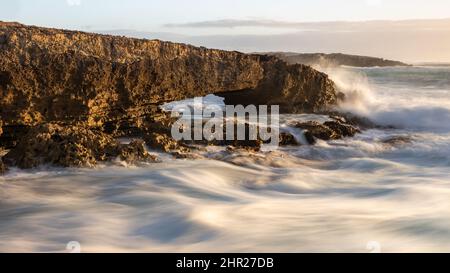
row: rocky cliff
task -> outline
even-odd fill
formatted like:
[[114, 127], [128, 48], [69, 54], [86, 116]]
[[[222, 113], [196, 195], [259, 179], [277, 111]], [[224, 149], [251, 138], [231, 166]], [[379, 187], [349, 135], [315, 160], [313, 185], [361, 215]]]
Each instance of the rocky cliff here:
[[284, 60], [290, 64], [302, 64], [309, 65], [313, 66], [318, 65], [322, 67], [327, 66], [341, 66], [366, 67], [376, 67], [399, 66], [410, 66], [402, 62], [380, 58], [364, 56], [343, 54], [339, 53], [330, 54], [318, 53], [307, 54], [289, 53], [284, 53], [278, 52], [276, 53], [268, 53], [268, 55], [275, 56], [279, 58]]
[[[61, 30], [25, 26], [17, 23], [0, 23], [0, 106], [2, 119], [5, 125], [16, 124], [32, 125], [50, 121], [81, 119], [93, 124], [120, 117], [131, 109], [142, 108], [171, 101], [214, 93], [227, 93], [227, 98], [237, 103], [280, 104], [285, 112], [316, 111], [336, 102], [336, 95], [333, 84], [326, 75], [302, 65], [289, 66], [277, 58], [202, 48], [155, 40], [142, 40]], [[239, 99], [243, 93], [247, 94], [244, 100]]]
[[[296, 113], [321, 111], [336, 103], [338, 97], [333, 82], [324, 74], [304, 65], [290, 65], [276, 57], [210, 49], [154, 40], [143, 40], [112, 36], [28, 26], [16, 23], [0, 23], [0, 123], [3, 127], [3, 133], [0, 138], [0, 147], [10, 149], [21, 145], [6, 158], [14, 164], [27, 166], [27, 163], [18, 164], [24, 157], [20, 153], [30, 154], [28, 146], [33, 134], [48, 142], [44, 150], [50, 153], [55, 145], [65, 151], [57, 155], [46, 156], [53, 162], [65, 162], [63, 158], [73, 158], [67, 151], [74, 140], [84, 140], [83, 134], [76, 133], [76, 128], [92, 136], [97, 135], [92, 130], [115, 137], [146, 133], [152, 133], [153, 128], [158, 128], [159, 105], [166, 102], [201, 96], [214, 93], [225, 97], [227, 104], [279, 104], [282, 112]], [[107, 157], [88, 142], [81, 145], [97, 160]], [[171, 144], [165, 135], [166, 142], [154, 142], [159, 145]], [[58, 130], [49, 130], [45, 128], [58, 128]], [[47, 124], [51, 127], [41, 127]]]

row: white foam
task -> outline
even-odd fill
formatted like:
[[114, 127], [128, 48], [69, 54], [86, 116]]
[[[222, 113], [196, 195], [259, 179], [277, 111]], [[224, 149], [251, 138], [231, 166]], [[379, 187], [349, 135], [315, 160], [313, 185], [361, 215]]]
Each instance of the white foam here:
[[172, 111], [175, 109], [181, 112], [185, 109], [189, 108], [193, 109], [202, 110], [208, 107], [215, 107], [221, 109], [225, 109], [225, 99], [221, 97], [212, 94], [204, 97], [200, 97], [191, 99], [182, 100], [164, 104], [160, 107], [165, 111]]
[[[438, 72], [425, 69], [415, 71], [419, 68], [401, 68], [353, 69], [336, 68], [325, 70], [340, 89], [348, 97], [339, 107], [340, 111], [350, 112], [367, 117], [379, 124], [409, 129], [442, 131], [446, 132], [450, 131], [450, 87], [450, 83], [445, 78], [450, 76], [450, 68], [441, 68]], [[370, 81], [364, 73], [376, 74], [375, 80]], [[444, 82], [437, 80], [435, 73], [443, 74]], [[403, 77], [403, 81], [395, 82], [392, 78], [396, 76]], [[416, 77], [420, 78], [414, 81]]]

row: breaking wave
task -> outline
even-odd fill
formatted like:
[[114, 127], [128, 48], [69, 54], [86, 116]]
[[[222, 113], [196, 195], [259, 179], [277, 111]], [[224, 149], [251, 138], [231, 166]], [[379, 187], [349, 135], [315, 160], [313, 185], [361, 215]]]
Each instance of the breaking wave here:
[[[450, 78], [450, 67], [429, 68], [423, 67], [409, 67], [407, 68], [367, 68], [358, 70], [347, 68], [330, 69], [326, 71], [334, 81], [347, 98], [345, 102], [341, 103], [339, 110], [354, 113], [371, 119], [381, 125], [392, 126], [409, 129], [441, 131], [448, 132], [450, 128], [450, 99], [449, 95], [450, 81], [445, 79]], [[437, 80], [435, 74], [441, 76], [444, 80]]]

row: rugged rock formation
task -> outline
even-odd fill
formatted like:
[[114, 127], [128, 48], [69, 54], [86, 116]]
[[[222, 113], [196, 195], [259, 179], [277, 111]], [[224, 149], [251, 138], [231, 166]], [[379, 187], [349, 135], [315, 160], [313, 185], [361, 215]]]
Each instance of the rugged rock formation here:
[[214, 93], [224, 93], [228, 103], [279, 104], [285, 112], [317, 111], [336, 102], [337, 96], [333, 84], [326, 75], [302, 65], [289, 65], [275, 57], [242, 54], [242, 53], [208, 49], [154, 40], [142, 40], [61, 30], [25, 26], [17, 23], [0, 23], [0, 108], [2, 120], [6, 126], [19, 125], [35, 125], [45, 122], [74, 120], [85, 121], [91, 126], [101, 126], [109, 121], [121, 120], [152, 111], [151, 105], [158, 105], [164, 102], [177, 100]]
[[359, 129], [349, 124], [344, 121], [335, 120], [333, 121], [328, 121], [322, 124], [318, 122], [312, 121], [300, 123], [293, 124], [293, 128], [294, 127], [304, 130], [304, 134], [307, 141], [312, 145], [316, 143], [316, 139], [327, 140], [335, 140], [340, 139], [346, 137], [352, 137], [361, 132]]
[[310, 54], [288, 53], [276, 52], [278, 53], [268, 53], [268, 55], [275, 56], [279, 58], [284, 60], [290, 64], [303, 64], [313, 66], [317, 65], [322, 67], [335, 66], [342, 66], [365, 67], [371, 67], [402, 66], [409, 66], [408, 64], [397, 61], [383, 59], [381, 58], [353, 55], [344, 54], [336, 53], [332, 54], [316, 53]]
[[0, 175], [4, 174], [6, 171], [6, 167], [3, 162], [1, 158], [0, 159]]
[[126, 145], [120, 145], [119, 148], [119, 156], [121, 160], [126, 162], [130, 164], [135, 164], [139, 162], [150, 161], [155, 163], [158, 159], [154, 156], [149, 154], [146, 150], [144, 141], [140, 140], [135, 140], [130, 143]]
[[[338, 96], [333, 82], [324, 74], [304, 65], [290, 65], [275, 57], [209, 49], [155, 40], [143, 40], [27, 26], [16, 23], [0, 23], [0, 133], [0, 147], [11, 149], [4, 159], [7, 164], [27, 168], [47, 163], [63, 166], [93, 166], [98, 162], [118, 157], [126, 161], [155, 160], [146, 153], [142, 142], [134, 142], [129, 145], [120, 145], [114, 138], [140, 136], [152, 148], [186, 155], [189, 150], [184, 143], [175, 142], [171, 137], [168, 130], [170, 122], [164, 119], [158, 120], [161, 115], [159, 107], [162, 103], [205, 95], [213, 93], [224, 96], [227, 104], [255, 104], [280, 105], [282, 112], [296, 113], [321, 111], [336, 103]], [[232, 142], [232, 145], [258, 148], [261, 143], [257, 142]], [[292, 139], [286, 136], [282, 143], [293, 143]]]
[[190, 150], [181, 142], [174, 140], [171, 135], [171, 128], [176, 119], [171, 117], [170, 113], [159, 112], [151, 117], [149, 122], [148, 120], [144, 121], [140, 129], [142, 133], [143, 138], [145, 142], [150, 148], [158, 151], [162, 151], [168, 153], [172, 153], [176, 152], [181, 153], [186, 153]]
[[143, 142], [133, 142], [128, 145], [122, 145], [112, 137], [101, 132], [95, 132], [83, 126], [62, 126], [57, 124], [49, 123], [49, 124], [33, 127], [20, 141], [15, 148], [10, 151], [4, 158], [5, 162], [9, 165], [17, 166], [21, 168], [32, 168], [44, 164], [51, 164], [66, 167], [93, 167], [99, 162], [110, 160], [119, 157], [126, 162], [133, 162], [137, 160], [156, 160], [144, 151]]
[[[235, 126], [234, 135], [230, 138], [228, 137], [227, 126], [227, 120], [223, 119], [223, 126], [215, 129], [221, 131], [223, 136], [223, 140], [208, 140], [205, 136], [200, 140], [194, 140], [196, 128], [194, 126], [194, 121], [190, 122], [192, 127], [189, 130], [191, 134], [191, 140], [176, 141], [171, 138], [171, 130], [174, 119], [170, 118], [168, 113], [165, 118], [162, 114], [159, 121], [145, 127], [149, 128], [144, 135], [144, 140], [148, 146], [154, 149], [175, 154], [178, 157], [182, 157], [190, 151], [189, 147], [198, 148], [197, 146], [231, 146], [235, 148], [239, 148], [255, 150], [259, 150], [264, 142], [257, 137], [250, 137], [250, 129], [258, 131], [260, 129], [255, 125], [250, 125], [246, 121], [243, 125], [245, 128], [245, 139], [241, 140], [238, 139], [237, 130], [238, 123], [235, 119], [234, 126]], [[180, 132], [183, 128], [179, 128]], [[203, 127], [199, 129], [203, 131]], [[203, 123], [207, 122], [205, 119]], [[202, 134], [203, 132], [198, 132]]]
[[280, 133], [279, 141], [279, 145], [282, 146], [295, 146], [300, 144], [298, 142], [292, 134], [285, 132], [281, 132], [283, 133]]
[[220, 94], [225, 100], [226, 104], [236, 105], [239, 104], [247, 105], [251, 104], [262, 105], [279, 105], [281, 113], [294, 113], [317, 112], [322, 110], [326, 110], [328, 106], [336, 103], [340, 94], [336, 93], [334, 83], [328, 79], [328, 76], [309, 67], [301, 64], [289, 65], [277, 58], [267, 56], [261, 58], [265, 76], [255, 89], [248, 89]]
[[412, 142], [413, 142], [413, 138], [410, 136], [398, 135], [400, 136], [393, 136], [382, 140], [381, 142], [384, 144], [395, 147], [404, 145], [409, 144]]
[[156, 132], [151, 132], [153, 133], [146, 134], [144, 137], [145, 142], [150, 148], [161, 151], [169, 153], [170, 152], [174, 152], [182, 150], [188, 152], [188, 148], [184, 147], [182, 143], [174, 140], [170, 135], [171, 134]]
[[[4, 174], [6, 170], [6, 166], [4, 164], [2, 160], [3, 153], [1, 145], [0, 146], [0, 175]], [[2, 129], [2, 122], [0, 119], [0, 136], [1, 136], [3, 132]]]

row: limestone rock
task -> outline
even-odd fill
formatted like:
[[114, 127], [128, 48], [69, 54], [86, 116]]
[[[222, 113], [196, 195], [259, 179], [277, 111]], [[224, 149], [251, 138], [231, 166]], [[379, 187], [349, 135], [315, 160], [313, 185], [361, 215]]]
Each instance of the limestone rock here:
[[[224, 96], [228, 104], [280, 104], [282, 112], [298, 113], [318, 111], [336, 103], [337, 97], [334, 84], [326, 75], [304, 65], [289, 65], [275, 57], [210, 49], [154, 40], [144, 40], [28, 26], [14, 23], [0, 23], [0, 116], [5, 125], [28, 125], [33, 126], [47, 122], [85, 121], [90, 127], [98, 127], [110, 122], [129, 120], [139, 121], [138, 117], [152, 112], [159, 105], [166, 102], [201, 96], [214, 93]], [[136, 124], [127, 124], [132, 128]]]
[[181, 143], [177, 141], [176, 141], [168, 134], [154, 132], [148, 134], [144, 136], [145, 143], [152, 149], [154, 149], [160, 151], [167, 152], [183, 150], [188, 149], [184, 147], [183, 147]]
[[98, 162], [102, 162], [119, 157], [120, 159], [129, 163], [135, 163], [139, 161], [145, 161], [156, 162], [157, 158], [147, 153], [144, 146], [144, 142], [140, 140], [133, 141], [129, 144], [121, 144], [115, 139], [109, 135], [98, 131], [94, 131], [82, 125], [66, 125], [64, 126], [54, 123], [34, 127], [19, 141], [18, 145], [7, 154], [4, 158], [8, 165], [17, 166], [24, 169], [36, 167], [40, 165], [47, 164], [65, 167], [94, 167]]
[[307, 141], [312, 145], [316, 143], [316, 139], [319, 139], [327, 141], [340, 139], [346, 137], [352, 137], [361, 131], [352, 125], [344, 123], [343, 121], [333, 120], [335, 121], [329, 121], [322, 124], [318, 122], [314, 121], [293, 124], [294, 127], [304, 130], [304, 135]]
[[296, 146], [300, 144], [298, 142], [292, 134], [286, 132], [282, 132], [281, 134], [280, 132], [280, 137], [279, 142], [280, 146]]
[[145, 142], [142, 140], [135, 140], [130, 143], [126, 145], [121, 145], [120, 150], [120, 160], [125, 161], [130, 164], [134, 164], [140, 162], [157, 162], [157, 157], [149, 154], [146, 150], [144, 144], [145, 146]]
[[[147, 145], [154, 149], [185, 154], [189, 151], [185, 144], [173, 140], [170, 133], [170, 120], [160, 113], [158, 107], [166, 102], [208, 95], [213, 93], [224, 97], [227, 104], [279, 105], [282, 113], [316, 112], [326, 110], [337, 102], [338, 96], [333, 82], [324, 74], [308, 66], [298, 64], [290, 65], [276, 57], [219, 50], [154, 40], [144, 40], [28, 26], [16, 23], [0, 23], [0, 132], [0, 146], [12, 150], [3, 158], [6, 164], [28, 169], [43, 164], [66, 166], [93, 166], [99, 162], [119, 157], [128, 162], [149, 159], [142, 143], [134, 142], [129, 146], [120, 145], [114, 137], [143, 137]], [[221, 144], [258, 149], [262, 142], [258, 140], [226, 142]], [[293, 142], [287, 138], [285, 142]]]
[[[340, 136], [336, 134], [333, 130], [326, 126], [318, 122], [314, 121], [308, 121], [310, 122], [298, 123], [293, 126], [295, 127], [306, 131], [314, 137], [320, 139], [325, 140], [338, 139]], [[314, 143], [309, 142], [312, 144]]]
[[94, 167], [98, 161], [103, 161], [110, 159], [116, 155], [119, 147], [118, 142], [113, 138], [100, 132], [94, 132], [87, 128], [79, 126], [63, 126], [56, 124], [47, 124], [32, 128], [19, 142], [16, 147], [9, 152], [4, 158], [8, 164], [14, 165], [23, 168], [32, 168], [44, 164], [49, 164], [66, 167]]
[[6, 171], [7, 169], [3, 162], [1, 158], [0, 159], [0, 175], [3, 175]]
[[404, 136], [400, 135], [398, 136], [393, 136], [382, 140], [382, 143], [392, 146], [401, 146], [412, 143], [413, 142], [413, 138], [410, 136]]
[[346, 124], [342, 122], [338, 121], [329, 121], [322, 124], [325, 126], [331, 129], [338, 137], [339, 138], [348, 137], [352, 137], [361, 132], [359, 129], [349, 124]]

